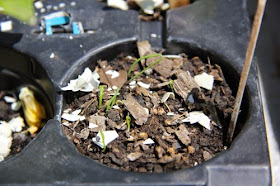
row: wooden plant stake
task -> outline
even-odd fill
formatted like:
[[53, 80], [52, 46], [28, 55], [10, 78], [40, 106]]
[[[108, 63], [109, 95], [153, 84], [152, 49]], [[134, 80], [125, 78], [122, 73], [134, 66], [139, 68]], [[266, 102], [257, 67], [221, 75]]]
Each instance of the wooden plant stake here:
[[255, 15], [248, 47], [246, 53], [245, 61], [240, 80], [238, 89], [234, 106], [234, 108], [229, 125], [229, 127], [227, 135], [227, 143], [231, 143], [235, 129], [238, 116], [242, 99], [248, 76], [254, 53], [257, 40], [259, 33], [264, 12], [266, 3], [267, 0], [258, 0], [258, 4], [256, 13]]

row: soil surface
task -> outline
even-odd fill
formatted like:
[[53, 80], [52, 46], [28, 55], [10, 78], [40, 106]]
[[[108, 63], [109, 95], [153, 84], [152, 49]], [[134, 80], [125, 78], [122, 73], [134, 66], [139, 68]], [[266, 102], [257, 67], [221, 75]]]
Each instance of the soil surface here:
[[[3, 99], [5, 95], [6, 96], [15, 97], [13, 98], [17, 99], [17, 96], [15, 92], [7, 91], [0, 91], [0, 121], [5, 121], [7, 122], [14, 118], [18, 116], [22, 116], [20, 117], [24, 118], [24, 113], [23, 115], [22, 107], [19, 111], [15, 111], [11, 110], [11, 104], [5, 103], [7, 102]], [[36, 136], [36, 134], [32, 135], [23, 131], [27, 129], [28, 127], [27, 123], [23, 128], [22, 132], [13, 132], [13, 136], [12, 134], [13, 139], [11, 149], [9, 156], [5, 158], [5, 159], [9, 157], [22, 151], [27, 144]]]
[[[180, 54], [181, 58], [165, 58], [151, 69], [135, 79], [137, 83], [130, 81], [118, 82], [119, 93], [114, 107], [106, 111], [106, 105], [113, 96], [116, 90], [109, 88], [115, 82], [103, 76], [101, 72], [110, 69], [119, 71], [123, 70], [127, 72], [132, 64], [136, 59], [135, 57], [121, 55], [109, 62], [105, 61], [99, 61], [98, 71], [101, 77], [101, 83], [104, 88], [101, 108], [99, 108], [99, 88], [89, 93], [64, 91], [65, 103], [65, 113], [81, 109], [80, 115], [85, 116], [85, 120], [72, 122], [62, 119], [62, 127], [69, 140], [75, 145], [79, 152], [88, 156], [100, 163], [110, 167], [127, 171], [146, 172], [165, 172], [194, 166], [212, 158], [227, 148], [224, 144], [224, 136], [234, 103], [234, 98], [221, 69], [217, 64], [203, 63], [199, 57], [188, 58], [186, 54]], [[183, 121], [191, 111], [201, 111], [210, 118], [210, 130], [197, 123], [191, 124]], [[103, 131], [114, 130], [118, 133], [118, 137], [106, 146], [105, 150], [94, 143], [92, 139], [101, 140], [96, 137], [99, 130]], [[191, 82], [194, 76], [205, 72], [215, 78], [212, 91], [202, 88]], [[131, 77], [158, 58], [154, 57], [143, 61], [134, 68]], [[171, 96], [164, 102], [160, 101], [167, 92], [175, 93], [175, 100]], [[131, 119], [129, 131], [126, 118], [128, 115]], [[140, 56], [148, 52], [139, 48]], [[139, 82], [150, 85], [149, 87], [140, 86]], [[187, 86], [183, 86], [187, 78]], [[93, 122], [96, 127], [90, 127]]]

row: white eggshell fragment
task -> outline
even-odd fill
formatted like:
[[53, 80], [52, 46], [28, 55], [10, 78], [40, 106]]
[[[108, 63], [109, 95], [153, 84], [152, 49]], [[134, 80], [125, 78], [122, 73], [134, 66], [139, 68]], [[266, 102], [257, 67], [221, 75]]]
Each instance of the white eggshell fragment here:
[[208, 90], [212, 90], [214, 81], [214, 76], [210, 75], [206, 74], [208, 73], [203, 72], [202, 74], [194, 76], [194, 80], [199, 86]]
[[150, 138], [146, 139], [143, 143], [145, 145], [150, 145], [156, 143]]
[[209, 130], [211, 130], [210, 125], [210, 121], [209, 117], [205, 115], [202, 111], [194, 111], [189, 113], [187, 118], [182, 120], [182, 122], [189, 122], [191, 124], [198, 123], [204, 127]]
[[[104, 137], [105, 146], [106, 146], [113, 141], [119, 137], [118, 133], [114, 130], [110, 130], [112, 131], [103, 131]], [[97, 135], [97, 137], [101, 140], [97, 141], [95, 136], [95, 138], [92, 138], [92, 141], [97, 145], [102, 148], [103, 148], [103, 143], [100, 131], [99, 131]]]
[[79, 91], [86, 92], [90, 92], [94, 89], [98, 88], [100, 81], [98, 80], [99, 78], [99, 76], [97, 72], [96, 71], [92, 72], [89, 68], [86, 68], [82, 74], [78, 76], [78, 78], [70, 81], [66, 87], [62, 87], [62, 90], [65, 91], [71, 90], [71, 91], [75, 92]]

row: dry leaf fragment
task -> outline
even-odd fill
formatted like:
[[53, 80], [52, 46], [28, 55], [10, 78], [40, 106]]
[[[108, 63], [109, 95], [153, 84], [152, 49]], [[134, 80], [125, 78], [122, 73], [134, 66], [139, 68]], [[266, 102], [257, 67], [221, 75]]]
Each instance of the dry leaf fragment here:
[[135, 100], [131, 94], [129, 94], [123, 102], [127, 109], [134, 118], [136, 120], [135, 123], [139, 125], [143, 125], [147, 120], [149, 115], [141, 105]]
[[191, 138], [189, 136], [189, 132], [185, 126], [184, 125], [180, 125], [179, 128], [179, 130], [176, 130], [175, 133], [178, 138], [184, 145], [188, 146], [191, 142]]
[[121, 70], [117, 72], [118, 71], [113, 70], [111, 66], [109, 65], [108, 65], [107, 61], [99, 61], [98, 63], [101, 68], [99, 70], [98, 68], [98, 73], [100, 76], [100, 81], [105, 84], [106, 84], [110, 87], [116, 87], [120, 89], [125, 83], [127, 80], [127, 73], [125, 70]]
[[194, 80], [192, 76], [191, 76], [189, 72], [186, 72], [181, 70], [179, 71], [178, 71], [176, 75], [178, 79], [175, 80], [173, 84], [174, 89], [177, 94], [179, 95], [185, 100], [187, 99], [189, 94], [193, 89], [197, 89], [200, 90], [200, 88]]
[[29, 127], [28, 131], [32, 134], [33, 134], [40, 128], [44, 125], [43, 121], [42, 120], [46, 118], [46, 114], [45, 109], [42, 104], [37, 101], [34, 95], [33, 91], [31, 91], [28, 87], [24, 87], [20, 89], [19, 99], [21, 100], [23, 108], [24, 115], [25, 119], [29, 126]]

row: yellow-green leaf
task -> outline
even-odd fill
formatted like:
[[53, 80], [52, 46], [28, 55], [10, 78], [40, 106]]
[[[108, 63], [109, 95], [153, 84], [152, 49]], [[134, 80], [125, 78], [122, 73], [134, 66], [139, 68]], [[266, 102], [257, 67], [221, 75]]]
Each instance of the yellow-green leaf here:
[[17, 19], [21, 21], [25, 22], [29, 24], [34, 25], [36, 24], [36, 18], [34, 15], [34, 7], [33, 5], [34, 1], [32, 0], [0, 0], [0, 13], [3, 14], [8, 15]]

